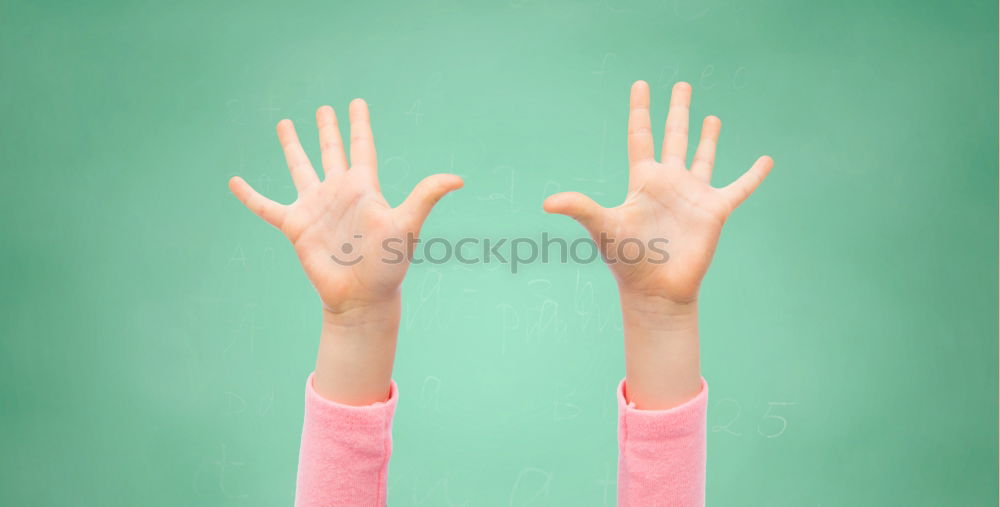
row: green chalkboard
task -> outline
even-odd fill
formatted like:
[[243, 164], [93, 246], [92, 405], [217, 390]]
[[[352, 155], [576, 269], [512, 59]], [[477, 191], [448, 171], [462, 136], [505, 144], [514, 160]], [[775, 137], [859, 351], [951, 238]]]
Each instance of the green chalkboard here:
[[[626, 121], [629, 84], [643, 78], [652, 85], [654, 126], [662, 126], [670, 85], [682, 79], [694, 85], [693, 136], [708, 113], [724, 120], [714, 183], [727, 184], [764, 153], [775, 158], [775, 169], [759, 191], [730, 219], [701, 295], [703, 372], [710, 385], [707, 496], [712, 506], [997, 505], [997, 164], [997, 6], [996, 2], [721, 0], [563, 2], [558, 0], [369, 2], [20, 2], [0, 1], [3, 269], [0, 329], [0, 504], [55, 506], [271, 506], [292, 504], [305, 379], [313, 364], [320, 325], [318, 300], [284, 237], [252, 215], [228, 192], [227, 178], [238, 174], [276, 201], [288, 202], [295, 196], [273, 129], [279, 119], [292, 118], [314, 161], [319, 157], [313, 114], [324, 103], [344, 112], [352, 97], [370, 102], [385, 196], [394, 205], [424, 176], [440, 171], [463, 175], [467, 186], [439, 203], [423, 233], [440, 238], [585, 237], [569, 218], [543, 214], [541, 200], [555, 191], [578, 190], [609, 206], [619, 203], [626, 191]], [[395, 373], [401, 391], [390, 476], [390, 506], [613, 506], [616, 463], [614, 386], [624, 374], [620, 315], [613, 280], [600, 261], [521, 265], [451, 262], [414, 264], [404, 285], [404, 314]]]

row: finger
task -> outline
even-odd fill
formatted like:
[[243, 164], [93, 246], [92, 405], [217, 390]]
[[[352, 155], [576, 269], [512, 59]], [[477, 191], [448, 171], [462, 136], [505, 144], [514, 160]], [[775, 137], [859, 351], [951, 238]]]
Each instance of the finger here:
[[655, 158], [654, 153], [649, 110], [650, 104], [648, 83], [640, 80], [634, 83], [631, 89], [630, 100], [630, 111], [628, 123], [628, 150], [630, 167], [641, 161]]
[[691, 167], [691, 172], [700, 179], [706, 182], [710, 182], [715, 159], [716, 150], [721, 129], [721, 120], [714, 116], [707, 116], [704, 121], [701, 132], [700, 139]]
[[322, 156], [322, 165], [326, 174], [347, 170], [348, 166], [339, 126], [334, 109], [329, 104], [319, 108], [316, 113], [316, 119]]
[[320, 181], [301, 145], [291, 120], [283, 119], [277, 124], [277, 133], [295, 186], [298, 192]]
[[280, 228], [284, 218], [285, 212], [285, 207], [263, 196], [257, 192], [243, 179], [237, 176], [229, 179], [229, 188], [238, 199], [249, 209], [261, 218], [276, 227]]
[[733, 208], [737, 207], [748, 198], [766, 177], [769, 173], [773, 166], [773, 160], [768, 156], [762, 156], [754, 163], [752, 167], [735, 181], [722, 189], [723, 194], [728, 198]]
[[550, 196], [543, 202], [543, 208], [546, 212], [565, 215], [574, 219], [592, 233], [600, 229], [600, 221], [604, 208], [585, 195], [577, 192], [562, 192]]
[[374, 176], [376, 169], [376, 154], [370, 120], [370, 115], [367, 103], [362, 99], [354, 99], [349, 105], [350, 129], [350, 159], [352, 168], [364, 168], [371, 171]]
[[460, 176], [449, 174], [436, 174], [427, 177], [417, 184], [402, 204], [396, 208], [413, 224], [415, 232], [419, 232], [422, 225], [434, 206], [443, 196], [452, 191], [461, 188], [465, 184]]
[[674, 85], [671, 94], [670, 103], [666, 124], [661, 158], [664, 163], [671, 161], [685, 167], [688, 137], [689, 115], [692, 90], [690, 85], [685, 82], [679, 82]]

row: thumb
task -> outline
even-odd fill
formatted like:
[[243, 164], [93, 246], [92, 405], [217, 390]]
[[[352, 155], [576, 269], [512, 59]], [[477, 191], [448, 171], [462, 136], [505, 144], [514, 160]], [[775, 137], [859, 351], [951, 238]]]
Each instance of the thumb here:
[[418, 231], [436, 203], [445, 195], [464, 186], [464, 181], [459, 176], [450, 174], [436, 174], [427, 177], [417, 184], [405, 201], [397, 207], [414, 225], [415, 230]]
[[585, 195], [577, 192], [562, 192], [550, 196], [543, 202], [543, 209], [549, 213], [562, 214], [570, 217], [576, 220], [589, 231], [594, 231], [598, 229], [598, 223], [604, 208]]

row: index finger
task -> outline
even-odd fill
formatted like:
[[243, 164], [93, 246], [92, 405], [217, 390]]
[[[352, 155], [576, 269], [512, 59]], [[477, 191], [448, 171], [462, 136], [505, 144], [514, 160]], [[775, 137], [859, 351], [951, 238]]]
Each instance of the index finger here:
[[649, 109], [650, 105], [649, 86], [645, 81], [639, 80], [632, 85], [630, 97], [630, 110], [628, 124], [628, 151], [630, 166], [633, 166], [642, 161], [654, 158], [654, 152]]

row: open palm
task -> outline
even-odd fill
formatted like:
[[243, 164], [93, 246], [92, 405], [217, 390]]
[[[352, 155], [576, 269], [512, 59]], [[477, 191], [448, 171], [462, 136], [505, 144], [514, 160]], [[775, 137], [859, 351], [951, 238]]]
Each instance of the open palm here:
[[[678, 303], [693, 301], [711, 260], [723, 226], [730, 213], [745, 200], [764, 179], [774, 164], [769, 156], [760, 157], [746, 173], [725, 188], [713, 188], [710, 183], [721, 122], [712, 115], [705, 119], [696, 153], [689, 170], [686, 163], [691, 86], [682, 82], [673, 87], [664, 136], [661, 161], [656, 161], [649, 113], [650, 93], [647, 82], [639, 81], [632, 85], [628, 126], [629, 180], [628, 193], [623, 203], [611, 208], [602, 207], [581, 193], [567, 192], [551, 195], [544, 203], [545, 211], [571, 216], [583, 225], [599, 245], [622, 291], [644, 295], [659, 296]], [[652, 242], [668, 252], [666, 256], [654, 253], [649, 247]]]
[[329, 105], [318, 108], [316, 115], [325, 178], [321, 181], [300, 144], [292, 122], [286, 119], [278, 123], [277, 131], [298, 196], [292, 204], [282, 205], [262, 196], [240, 177], [230, 179], [230, 189], [250, 210], [282, 231], [294, 246], [305, 272], [328, 310], [339, 313], [361, 305], [382, 300], [398, 291], [409, 264], [411, 238], [415, 240], [424, 221], [437, 201], [447, 193], [464, 185], [460, 177], [448, 174], [431, 175], [419, 183], [404, 202], [394, 209], [390, 206], [380, 192], [377, 171], [377, 160], [367, 103], [357, 98], [350, 105], [350, 166], [347, 161], [335, 113]]

